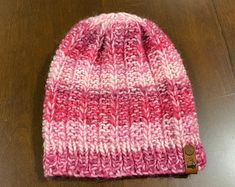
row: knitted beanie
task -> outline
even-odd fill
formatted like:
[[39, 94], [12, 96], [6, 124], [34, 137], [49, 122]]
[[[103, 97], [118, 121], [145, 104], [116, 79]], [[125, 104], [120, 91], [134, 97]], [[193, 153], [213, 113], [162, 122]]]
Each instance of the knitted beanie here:
[[188, 169], [201, 170], [206, 166], [206, 158], [199, 134], [199, 128], [191, 84], [179, 54], [171, 41], [158, 26], [148, 19], [125, 13], [108, 13], [85, 19], [74, 25], [61, 42], [51, 63], [45, 89], [45, 95], [43, 107], [43, 120], [42, 133], [44, 143], [43, 164], [45, 177], [55, 176], [92, 177], [111, 178], [142, 175], [183, 174], [187, 173]]

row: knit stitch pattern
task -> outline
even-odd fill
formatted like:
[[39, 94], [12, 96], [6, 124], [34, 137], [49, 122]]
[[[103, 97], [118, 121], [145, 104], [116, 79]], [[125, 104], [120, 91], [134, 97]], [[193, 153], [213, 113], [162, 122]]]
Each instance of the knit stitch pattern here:
[[180, 55], [167, 35], [154, 23], [150, 20], [126, 13], [108, 13], [85, 19], [74, 25], [61, 42], [51, 63], [45, 89], [45, 97], [43, 107], [43, 124], [42, 128], [44, 144], [43, 165], [45, 177], [56, 176], [91, 177], [112, 178], [141, 175], [178, 174], [185, 172], [183, 152], [183, 147], [189, 143], [195, 147], [198, 170], [204, 169], [206, 162], [206, 158], [199, 134], [199, 129], [192, 88]]

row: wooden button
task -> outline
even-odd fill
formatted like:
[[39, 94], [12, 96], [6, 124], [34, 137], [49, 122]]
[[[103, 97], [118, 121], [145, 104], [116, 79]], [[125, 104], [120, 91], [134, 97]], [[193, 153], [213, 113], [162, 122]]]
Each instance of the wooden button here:
[[185, 149], [185, 153], [189, 156], [193, 154], [194, 154], [194, 148], [190, 145], [186, 145], [184, 149]]

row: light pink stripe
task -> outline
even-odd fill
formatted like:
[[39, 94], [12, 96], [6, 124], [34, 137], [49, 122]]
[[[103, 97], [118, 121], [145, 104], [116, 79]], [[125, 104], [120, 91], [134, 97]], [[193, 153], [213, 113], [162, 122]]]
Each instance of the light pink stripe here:
[[[160, 149], [164, 147], [171, 148], [179, 147], [188, 143], [195, 144], [200, 144], [199, 133], [197, 129], [198, 127], [197, 121], [194, 116], [188, 116], [179, 121], [173, 117], [162, 124], [157, 120], [155, 124], [151, 123], [147, 124], [143, 123], [137, 123], [130, 125], [116, 126], [116, 127], [111, 124], [87, 125], [77, 121], [76, 122], [70, 121], [66, 122], [58, 122], [52, 121], [49, 123], [44, 120], [43, 123], [43, 130], [45, 141], [44, 148], [48, 150], [51, 149], [55, 150], [57, 149], [61, 150], [69, 145], [61, 143], [65, 142], [71, 142], [77, 146], [75, 147], [81, 151], [91, 150], [91, 152], [100, 151], [101, 153], [105, 153], [116, 150], [125, 152], [129, 151], [136, 152], [142, 149], [146, 150], [149, 147], [154, 147]], [[183, 123], [180, 125], [177, 123]]]
[[[65, 63], [64, 70], [65, 74], [60, 74], [64, 76], [58, 77], [57, 75], [58, 73], [52, 69], [51, 72], [48, 82], [48, 84], [52, 84], [59, 81], [63, 84], [76, 84], [73, 86], [79, 87], [82, 89], [88, 89], [85, 83], [86, 82], [91, 83], [89, 89], [96, 89], [99, 84], [100, 77], [103, 82], [101, 82], [102, 88], [106, 90], [118, 88], [120, 89], [124, 89], [128, 86], [130, 88], [138, 86], [150, 86], [154, 84], [154, 80], [157, 84], [158, 83], [165, 79], [171, 80], [175, 80], [179, 79], [187, 81], [187, 77], [183, 78], [184, 76], [182, 67], [180, 66], [169, 64], [167, 68], [164, 66], [156, 68], [154, 62], [152, 65], [154, 70], [148, 69], [146, 65], [139, 65], [139, 62], [135, 61], [131, 61], [131, 67], [140, 66], [135, 68], [141, 68], [142, 70], [138, 72], [133, 72], [132, 67], [131, 69], [127, 69], [123, 72], [124, 65], [117, 65], [114, 70], [114, 66], [110, 64], [96, 65], [92, 65], [91, 62], [84, 60], [84, 62], [80, 61], [75, 62], [75, 61], [66, 60], [70, 62]], [[73, 80], [66, 72], [71, 70], [73, 70], [77, 73]], [[127, 86], [123, 81], [123, 76], [126, 75], [127, 81]], [[77, 68], [72, 68], [73, 64], [77, 64]], [[118, 74], [112, 74], [115, 70]], [[60, 66], [58, 63], [56, 66]], [[102, 72], [99, 71], [101, 68]], [[67, 76], [65, 80], [65, 75]], [[141, 67], [144, 66], [144, 68]], [[50, 77], [54, 78], [52, 79]]]

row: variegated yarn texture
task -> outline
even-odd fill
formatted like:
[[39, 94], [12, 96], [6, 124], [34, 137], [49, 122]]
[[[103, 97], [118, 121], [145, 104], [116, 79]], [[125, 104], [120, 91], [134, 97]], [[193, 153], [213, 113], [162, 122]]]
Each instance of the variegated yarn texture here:
[[61, 42], [51, 63], [45, 89], [45, 97], [43, 107], [43, 124], [42, 129], [44, 143], [43, 164], [45, 177], [55, 176], [92, 177], [111, 178], [140, 175], [179, 174], [185, 172], [183, 148], [187, 143], [195, 147], [197, 164], [199, 171], [206, 166], [206, 158], [199, 134], [199, 128], [191, 84], [185, 69], [180, 55], [167, 35], [153, 22], [145, 18], [141, 18], [135, 15], [121, 12], [103, 14], [82, 20], [73, 26]]

